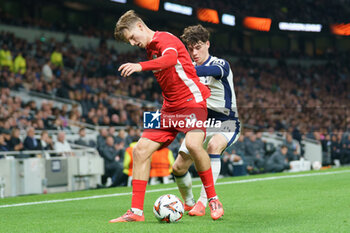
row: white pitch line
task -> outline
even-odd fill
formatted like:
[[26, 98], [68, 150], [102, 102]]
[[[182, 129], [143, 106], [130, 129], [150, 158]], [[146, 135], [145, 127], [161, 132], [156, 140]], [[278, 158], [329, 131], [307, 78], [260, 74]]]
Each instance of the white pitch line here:
[[[221, 185], [225, 185], [243, 183], [248, 183], [253, 182], [273, 180], [293, 178], [307, 177], [314, 176], [327, 175], [345, 173], [349, 173], [350, 171], [350, 170], [342, 170], [344, 171], [325, 172], [319, 173], [299, 174], [293, 175], [279, 176], [260, 178], [249, 179], [234, 181], [230, 181], [217, 183], [215, 184], [216, 186]], [[74, 201], [93, 199], [97, 199], [101, 198], [121, 196], [132, 195], [131, 191], [126, 193], [120, 193], [100, 195], [91, 196], [83, 197], [52, 200], [34, 202], [20, 203], [16, 204], [0, 205], [0, 208], [16, 207], [21, 206], [39, 205], [42, 204], [56, 203]], [[150, 193], [168, 191], [179, 189], [177, 187], [173, 187], [171, 188], [166, 188], [150, 190], [146, 191], [146, 193]], [[193, 188], [198, 188], [202, 186], [201, 184], [199, 185], [194, 185]]]

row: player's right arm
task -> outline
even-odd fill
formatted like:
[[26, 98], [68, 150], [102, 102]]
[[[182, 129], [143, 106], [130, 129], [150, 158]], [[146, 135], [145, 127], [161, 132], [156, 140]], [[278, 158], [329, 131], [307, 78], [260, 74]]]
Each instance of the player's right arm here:
[[148, 61], [137, 63], [126, 63], [120, 66], [118, 70], [119, 71], [121, 71], [121, 76], [126, 77], [131, 75], [132, 73], [137, 72], [152, 70], [157, 70], [164, 69], [168, 68], [177, 64], [177, 52], [173, 50], [167, 50], [164, 54], [164, 55], [156, 59], [155, 59]]
[[161, 53], [160, 57], [148, 61], [137, 63], [126, 63], [119, 67], [118, 71], [122, 71], [121, 74], [124, 77], [129, 76], [133, 73], [136, 72], [154, 70], [160, 70], [168, 68], [176, 65], [177, 63], [178, 56], [176, 40], [175, 39], [176, 37], [168, 33], [164, 33], [157, 39], [157, 43], [155, 43], [156, 49]]

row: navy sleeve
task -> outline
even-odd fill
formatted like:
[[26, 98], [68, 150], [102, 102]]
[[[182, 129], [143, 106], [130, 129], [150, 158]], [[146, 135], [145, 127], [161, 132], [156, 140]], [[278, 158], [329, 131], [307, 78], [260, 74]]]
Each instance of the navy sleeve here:
[[220, 78], [222, 73], [220, 68], [217, 66], [196, 66], [196, 72], [199, 77], [206, 76], [211, 76], [218, 77]]
[[198, 66], [196, 67], [197, 75], [200, 76], [212, 76], [216, 78], [216, 79], [220, 79], [229, 75], [230, 67], [228, 62], [222, 59], [219, 59], [214, 61], [208, 66]]

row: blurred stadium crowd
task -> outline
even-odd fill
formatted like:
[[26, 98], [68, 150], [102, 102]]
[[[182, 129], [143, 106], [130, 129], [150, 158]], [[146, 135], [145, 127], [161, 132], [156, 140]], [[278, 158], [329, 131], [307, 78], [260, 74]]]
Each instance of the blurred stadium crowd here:
[[[253, 16], [270, 17], [280, 21], [295, 22], [317, 23], [342, 22], [347, 19], [347, 16], [350, 12], [350, 8], [344, 3], [349, 3], [350, 0], [330, 1], [302, 1], [298, 1], [300, 5], [295, 2], [275, 1], [266, 3], [266, 1], [257, 1], [249, 0], [249, 4], [245, 3], [228, 1], [227, 0], [219, 1], [208, 0], [202, 1], [177, 1], [181, 4], [187, 4], [196, 7], [211, 7], [217, 9], [221, 9], [220, 12], [233, 12], [238, 16]], [[70, 34], [77, 34], [89, 37], [94, 37], [101, 38], [103, 41], [109, 39], [114, 39], [110, 31], [95, 27], [90, 24], [82, 24], [77, 27], [58, 21], [52, 23], [39, 18], [27, 17], [16, 17], [7, 12], [3, 12], [0, 7], [0, 22], [11, 25], [54, 31], [59, 31]], [[322, 58], [331, 59], [335, 56], [344, 56], [343, 52], [334, 47], [330, 47], [325, 51], [316, 51], [313, 55], [308, 54], [304, 51], [297, 50], [293, 51], [286, 51], [278, 49], [262, 48], [264, 49], [252, 48], [248, 52], [241, 47], [231, 48], [213, 46], [212, 49], [215, 54], [234, 54], [241, 57], [261, 57], [274, 58], [278, 59], [287, 57], [300, 58]], [[158, 30], [168, 30], [169, 25], [158, 25]], [[142, 52], [140, 55], [145, 56]], [[303, 5], [303, 7], [298, 6]]]
[[[321, 0], [315, 1], [311, 0], [281, 1], [270, 1], [266, 0], [256, 1], [255, 0], [239, 1], [222, 0], [218, 1], [212, 0], [195, 1], [187, 0], [173, 0], [172, 2], [183, 4], [198, 8], [210, 8], [215, 9], [223, 13], [233, 13], [234, 15], [243, 17], [247, 16], [268, 17], [280, 21], [314, 23], [339, 23], [348, 20], [348, 16], [350, 13], [350, 0], [341, 0], [333, 1]], [[39, 19], [28, 17], [21, 18], [15, 17], [7, 12], [3, 12], [0, 7], [0, 20], [7, 24], [22, 26], [28, 26], [37, 28], [62, 31], [66, 32], [83, 34], [87, 36], [103, 37], [107, 38], [112, 36], [110, 32], [97, 29], [90, 25], [82, 25], [79, 27], [73, 27], [61, 22], [49, 23], [41, 19]]]
[[[50, 149], [57, 148], [57, 143], [65, 144], [64, 134], [57, 138], [57, 142], [52, 142], [49, 135], [44, 131], [38, 144], [29, 142], [34, 130], [67, 130], [76, 122], [82, 122], [97, 126], [122, 126], [127, 128], [116, 133], [113, 127], [100, 130], [100, 134], [95, 141], [86, 141], [83, 130], [77, 143], [97, 148], [101, 156], [107, 160], [107, 152], [102, 149], [107, 143], [111, 148], [111, 153], [119, 156], [123, 162], [124, 153], [132, 142], [139, 137], [143, 122], [143, 112], [151, 106], [160, 106], [162, 102], [161, 90], [151, 73], [139, 73], [130, 78], [121, 78], [117, 71], [117, 67], [126, 61], [140, 61], [146, 59], [144, 51], [138, 51], [121, 54], [115, 49], [108, 49], [106, 41], [102, 38], [98, 48], [78, 48], [73, 46], [68, 35], [62, 43], [52, 38], [46, 41], [39, 40], [31, 43], [3, 30], [0, 34], [1, 47], [0, 54], [0, 151], [16, 151], [40, 149]], [[231, 163], [245, 163], [251, 173], [264, 171], [269, 156], [280, 149], [268, 148], [261, 138], [262, 132], [267, 134], [277, 132], [284, 134], [288, 161], [297, 159], [304, 153], [300, 146], [302, 138], [310, 138], [321, 142], [323, 151], [331, 156], [329, 163], [337, 159], [343, 163], [350, 163], [350, 92], [350, 82], [349, 57], [344, 53], [333, 54], [331, 50], [328, 55], [329, 61], [320, 65], [303, 66], [287, 64], [281, 59], [276, 66], [254, 62], [247, 58], [233, 62], [229, 59], [233, 71], [240, 120], [245, 124], [246, 128], [236, 145], [227, 149], [223, 158], [224, 165], [222, 171], [223, 175], [232, 175]], [[17, 96], [10, 96], [12, 90], [23, 90], [33, 91], [76, 101], [81, 104], [82, 112], [76, 104], [69, 111], [66, 105], [61, 108], [54, 107], [52, 101], [45, 101], [39, 106], [33, 101], [26, 101]], [[251, 4], [249, 12], [257, 8], [266, 15], [269, 9], [281, 9], [280, 14], [273, 13], [283, 19], [296, 10], [286, 2], [287, 6], [267, 7], [267, 11], [261, 11], [259, 5]], [[18, 25], [33, 25], [42, 28], [52, 27], [42, 22], [35, 22], [25, 19], [19, 22], [6, 15], [2, 15], [1, 21]], [[93, 32], [84, 35], [103, 36], [103, 32], [94, 29], [88, 30], [82, 29], [81, 32]], [[181, 135], [170, 147], [175, 154], [181, 142]], [[125, 96], [149, 102], [149, 106], [128, 100]], [[19, 130], [27, 130], [26, 139], [20, 140]], [[339, 5], [327, 2], [328, 10], [337, 9]], [[235, 9], [235, 4], [228, 1], [224, 8]], [[323, 7], [323, 5], [312, 1], [309, 7]], [[343, 15], [327, 14], [334, 20]], [[214, 2], [209, 0], [202, 3], [209, 7]], [[119, 171], [123, 169], [119, 165], [112, 168]], [[269, 52], [256, 54], [270, 56]], [[218, 51], [217, 56], [226, 56]], [[64, 28], [54, 27], [53, 29], [65, 30]], [[317, 15], [310, 14], [310, 20]], [[245, 3], [243, 9], [250, 5]], [[273, 56], [280, 58], [281, 54]], [[299, 143], [294, 143], [293, 138]]]
[[207, 8], [218, 9], [223, 12], [233, 13], [236, 15], [266, 17], [277, 19], [283, 21], [296, 21], [300, 20], [314, 22], [336, 22], [344, 20], [350, 12], [350, 7], [343, 7], [349, 5], [349, 0], [331, 1], [324, 0], [316, 1], [307, 1], [299, 0], [291, 2], [292, 1], [270, 1], [266, 0], [258, 1], [251, 0], [245, 1], [235, 1], [225, 0], [221, 1], [207, 0], [202, 1], [178, 0], [174, 2], [177, 2], [181, 4], [186, 3], [186, 4], [198, 7]]

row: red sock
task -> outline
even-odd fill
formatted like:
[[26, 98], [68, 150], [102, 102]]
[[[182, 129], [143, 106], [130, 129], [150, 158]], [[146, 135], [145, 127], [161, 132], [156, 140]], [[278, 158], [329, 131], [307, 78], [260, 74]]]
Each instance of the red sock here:
[[132, 183], [133, 190], [132, 193], [132, 199], [131, 208], [136, 208], [142, 210], [143, 210], [144, 200], [146, 190], [147, 182], [148, 181], [140, 180], [133, 180]]
[[199, 172], [198, 170], [198, 175], [199, 175], [204, 186], [207, 196], [208, 199], [212, 198], [216, 196], [216, 193], [213, 178], [212, 170], [211, 168], [206, 171]]

